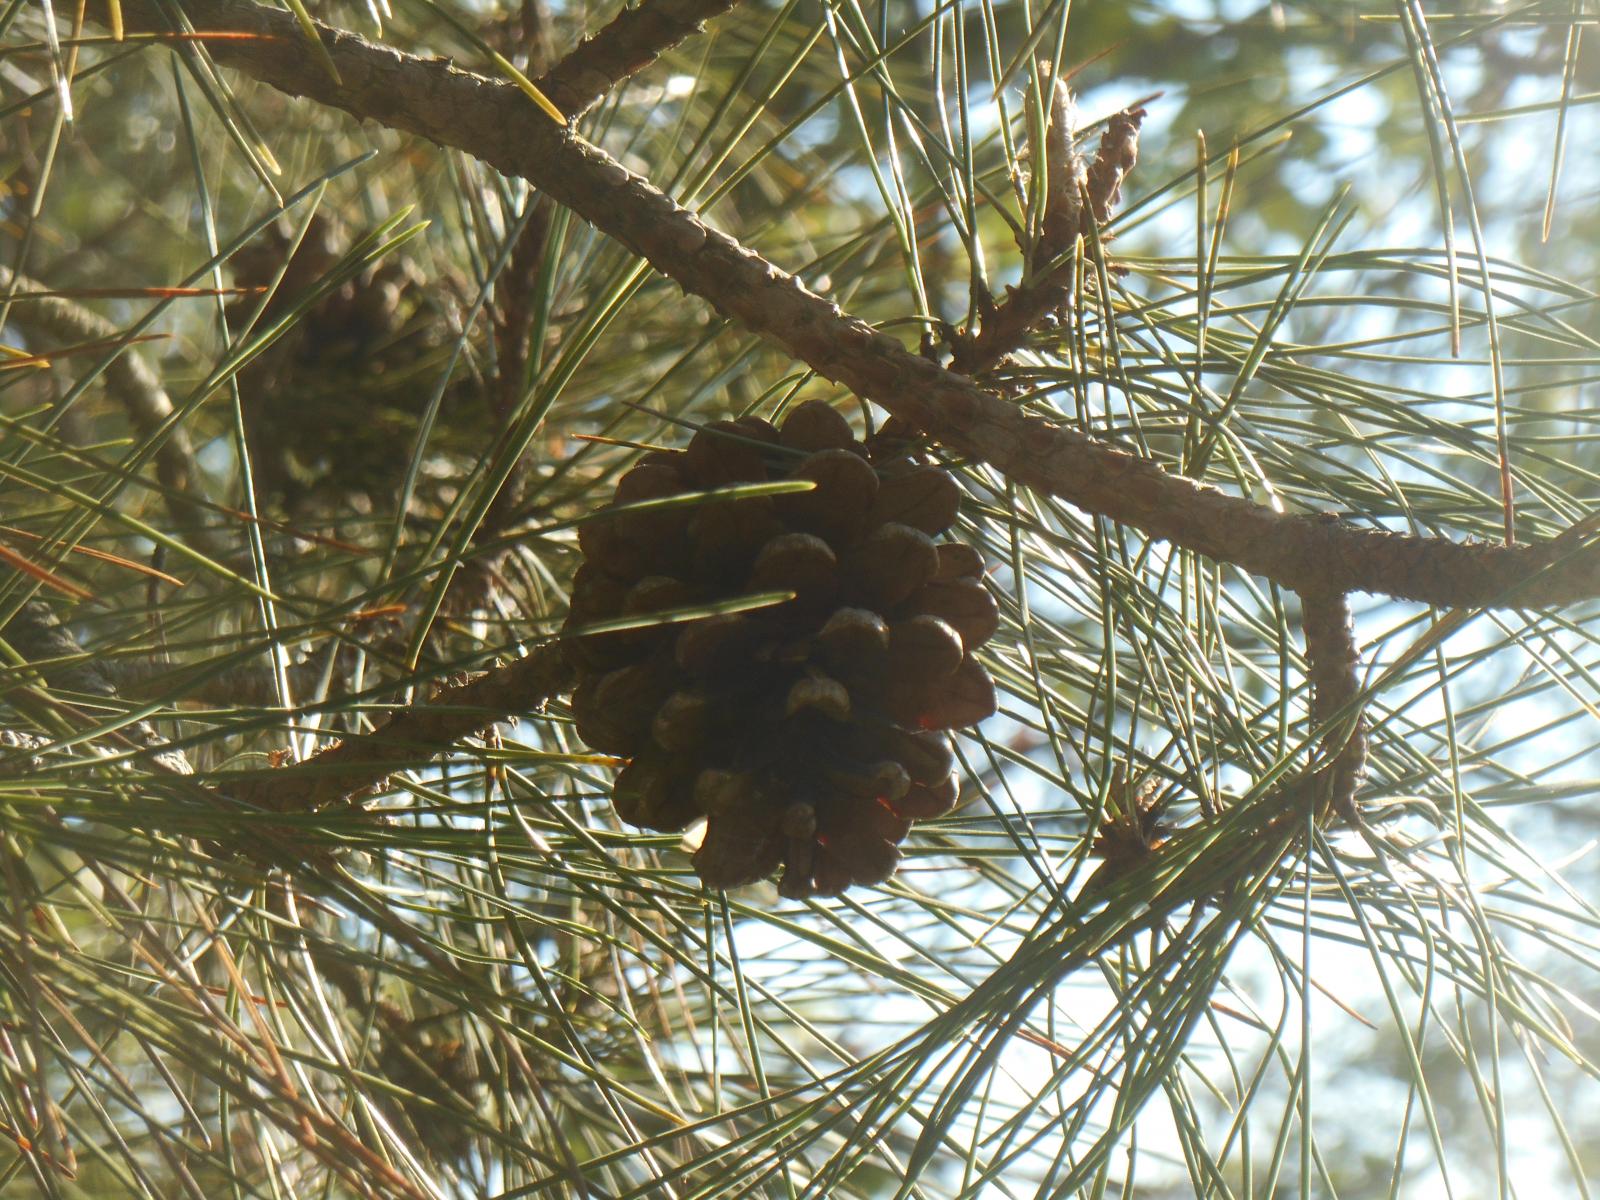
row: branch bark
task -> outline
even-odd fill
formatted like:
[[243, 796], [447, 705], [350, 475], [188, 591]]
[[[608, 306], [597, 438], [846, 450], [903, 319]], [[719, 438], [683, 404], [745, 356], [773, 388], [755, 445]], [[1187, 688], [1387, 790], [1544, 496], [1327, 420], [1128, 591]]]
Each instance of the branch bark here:
[[[1329, 517], [1289, 515], [1178, 476], [1154, 463], [1033, 415], [911, 351], [807, 289], [799, 280], [705, 223], [600, 150], [550, 121], [514, 86], [460, 71], [446, 61], [418, 59], [319, 24], [317, 30], [343, 82], [336, 82], [308, 52], [293, 15], [243, 0], [186, 0], [185, 12], [197, 29], [254, 35], [254, 40], [216, 41], [211, 56], [277, 89], [456, 148], [537, 186], [725, 314], [777, 343], [818, 372], [927, 432], [951, 449], [989, 464], [1018, 482], [1060, 497], [1079, 508], [1306, 593], [1364, 591], [1446, 606], [1551, 606], [1600, 595], [1600, 544], [1557, 555], [1548, 547], [1469, 544], [1363, 528]], [[127, 26], [148, 31], [167, 28], [156, 0], [122, 0]]]
[[315, 811], [380, 784], [389, 774], [449, 749], [457, 740], [478, 733], [508, 715], [534, 711], [569, 686], [570, 674], [560, 643], [553, 643], [509, 664], [494, 669], [465, 684], [443, 689], [429, 700], [401, 711], [370, 733], [345, 739], [299, 764], [275, 770], [227, 789], [232, 795], [272, 812]]
[[585, 41], [537, 82], [537, 86], [571, 120], [598, 102], [612, 87], [653, 63], [661, 54], [702, 29], [705, 22], [730, 10], [738, 0], [645, 0], [635, 8], [625, 8], [615, 19]]
[[[1311, 715], [1315, 725], [1329, 722], [1359, 698], [1359, 650], [1355, 644], [1350, 606], [1344, 594], [1312, 594], [1302, 595], [1302, 622], [1306, 643], [1306, 659], [1312, 691]], [[1327, 748], [1334, 756], [1324, 772], [1329, 789], [1329, 806], [1340, 818], [1353, 825], [1361, 821], [1353, 798], [1367, 762], [1367, 727], [1364, 715], [1358, 713], [1349, 725], [1329, 738]]]

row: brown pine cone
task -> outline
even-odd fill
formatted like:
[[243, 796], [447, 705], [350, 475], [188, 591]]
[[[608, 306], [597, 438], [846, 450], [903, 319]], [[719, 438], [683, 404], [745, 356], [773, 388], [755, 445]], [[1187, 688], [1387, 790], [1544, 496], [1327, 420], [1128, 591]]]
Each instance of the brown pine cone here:
[[[935, 541], [955, 520], [961, 490], [947, 472], [896, 456], [876, 464], [841, 415], [819, 401], [795, 408], [780, 429], [756, 418], [719, 422], [699, 432], [684, 451], [650, 453], [619, 481], [615, 502], [579, 529], [585, 561], [574, 582], [566, 634], [626, 616], [656, 614], [761, 592], [792, 591], [794, 599], [770, 608], [573, 637], [566, 644], [580, 681], [571, 699], [579, 733], [591, 747], [630, 759], [616, 780], [613, 799], [624, 820], [671, 832], [704, 815], [708, 828], [693, 863], [707, 885], [736, 888], [783, 869], [780, 892], [792, 897], [835, 893], [890, 877], [911, 821], [941, 816], [955, 805], [958, 787], [947, 731], [975, 724], [995, 712], [995, 686], [973, 653], [998, 627], [997, 605], [981, 581], [982, 557], [965, 544]], [[733, 484], [788, 479], [812, 480], [811, 492], [614, 511], [620, 507]]]

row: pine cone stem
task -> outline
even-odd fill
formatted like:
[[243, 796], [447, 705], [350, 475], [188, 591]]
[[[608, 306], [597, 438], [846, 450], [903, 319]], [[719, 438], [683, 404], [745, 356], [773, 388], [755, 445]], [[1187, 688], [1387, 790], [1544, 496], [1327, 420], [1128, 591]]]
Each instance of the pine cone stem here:
[[399, 713], [369, 733], [352, 736], [298, 764], [275, 770], [229, 789], [239, 798], [274, 812], [312, 811], [346, 799], [380, 784], [390, 774], [450, 748], [456, 741], [481, 731], [509, 715], [534, 711], [569, 687], [572, 676], [560, 643], [541, 646], [523, 658], [492, 670], [467, 683], [443, 689], [428, 700]]

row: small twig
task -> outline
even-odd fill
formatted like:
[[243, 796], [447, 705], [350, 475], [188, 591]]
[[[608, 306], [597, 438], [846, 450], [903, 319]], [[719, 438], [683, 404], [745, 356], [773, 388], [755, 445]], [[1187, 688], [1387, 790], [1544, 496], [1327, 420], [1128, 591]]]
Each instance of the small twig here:
[[[492, 459], [511, 452], [510, 439], [527, 434], [513, 428], [524, 398], [532, 348], [532, 293], [546, 262], [553, 206], [545, 195], [529, 193], [526, 212], [503, 270], [494, 281], [494, 303], [491, 309], [496, 364], [487, 389], [498, 441], [491, 451]], [[500, 567], [513, 545], [509, 543], [467, 558], [449, 580], [445, 607], [448, 612], [479, 611], [494, 593]], [[515, 521], [534, 460], [526, 448], [522, 449], [471, 537], [474, 545], [481, 548], [498, 542]]]
[[559, 642], [541, 647], [520, 660], [494, 669], [465, 684], [444, 688], [430, 699], [399, 712], [370, 733], [352, 736], [300, 763], [270, 772], [229, 789], [236, 797], [273, 812], [313, 811], [379, 785], [389, 774], [449, 749], [460, 739], [479, 732], [509, 715], [536, 711], [569, 685], [570, 671]]
[[321, 977], [336, 987], [350, 1012], [365, 1017], [368, 1013], [388, 1044], [379, 1051], [387, 1057], [399, 1057], [411, 1071], [419, 1071], [430, 1086], [428, 1099], [435, 1102], [456, 1103], [471, 1108], [470, 1088], [477, 1078], [476, 1073], [464, 1074], [453, 1072], [443, 1048], [431, 1043], [421, 1034], [418, 1021], [411, 1018], [393, 1001], [383, 998], [368, 982], [363, 971], [336, 950], [332, 944], [303, 931], [303, 944]]
[[527, 202], [533, 206], [518, 235], [505, 270], [495, 282], [494, 329], [496, 352], [496, 408], [502, 425], [510, 419], [522, 397], [524, 378], [530, 356], [532, 313], [529, 301], [545, 262], [551, 220], [550, 203], [542, 196], [530, 196]]
[[582, 114], [619, 83], [653, 63], [663, 53], [703, 28], [705, 22], [731, 9], [739, 0], [645, 0], [636, 7], [626, 8], [606, 26], [589, 37], [537, 82], [537, 86], [571, 120]]
[[[1323, 726], [1357, 703], [1360, 694], [1358, 649], [1355, 643], [1348, 597], [1341, 593], [1312, 593], [1301, 595], [1308, 675], [1311, 686], [1311, 715], [1314, 725]], [[1328, 735], [1324, 748], [1333, 756], [1323, 771], [1330, 793], [1327, 803], [1340, 818], [1354, 825], [1361, 821], [1353, 797], [1365, 768], [1368, 748], [1366, 718], [1358, 712]]]
[[1094, 161], [1088, 169], [1085, 191], [1091, 215], [1096, 226], [1103, 226], [1109, 221], [1111, 212], [1121, 197], [1121, 184], [1137, 163], [1139, 129], [1147, 113], [1143, 107], [1132, 107], [1112, 116], [1103, 135]]
[[1081, 238], [1087, 241], [1092, 228], [1104, 226], [1120, 197], [1120, 185], [1137, 161], [1138, 133], [1147, 111], [1137, 107], [1118, 112], [1109, 121], [1093, 163], [1086, 170], [1071, 143], [1074, 109], [1066, 83], [1057, 79], [1046, 138], [1046, 208], [1039, 238], [1029, 255], [1030, 279], [1008, 291], [1007, 299], [984, 316], [978, 333], [959, 339], [953, 349], [951, 369], [967, 375], [981, 375], [999, 365], [1022, 345], [1046, 317], [1062, 308], [1072, 294], [1075, 260], [1057, 263]]
[[[1087, 169], [1074, 144], [1077, 127], [1076, 104], [1067, 80], [1053, 77], [1050, 82], [1049, 116], [1043, 139], [1042, 161], [1035, 164], [1036, 176], [1043, 180], [1044, 208], [1039, 234], [1033, 245], [1026, 250], [1030, 274], [1042, 272], [1055, 260], [1069, 251], [1081, 230], [1082, 199], [1088, 178]], [[1047, 71], [1041, 71], [1041, 77], [1047, 77]]]

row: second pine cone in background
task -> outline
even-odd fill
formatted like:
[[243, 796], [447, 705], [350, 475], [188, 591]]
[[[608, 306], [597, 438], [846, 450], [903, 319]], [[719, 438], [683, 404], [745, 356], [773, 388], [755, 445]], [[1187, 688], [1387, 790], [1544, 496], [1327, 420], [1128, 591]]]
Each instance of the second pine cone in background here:
[[739, 483], [806, 478], [817, 485], [809, 492], [598, 515], [579, 530], [584, 562], [575, 579], [567, 632], [621, 615], [657, 613], [758, 592], [791, 591], [796, 598], [773, 608], [570, 639], [569, 651], [580, 678], [571, 702], [580, 735], [592, 748], [631, 759], [615, 781], [614, 804], [625, 821], [652, 829], [676, 832], [703, 815], [708, 825], [693, 865], [707, 885], [736, 888], [783, 870], [780, 889], [785, 896], [828, 895], [890, 877], [912, 821], [946, 814], [958, 798], [954, 759], [945, 731], [975, 724], [996, 711], [994, 683], [973, 654], [998, 628], [998, 608], [981, 581], [982, 557], [967, 544], [935, 541], [956, 519], [960, 488], [943, 470], [897, 457], [876, 465], [845, 419], [822, 402], [797, 407], [780, 429], [756, 417], [715, 423], [698, 433], [683, 452], [652, 452], [620, 479], [613, 507]]

